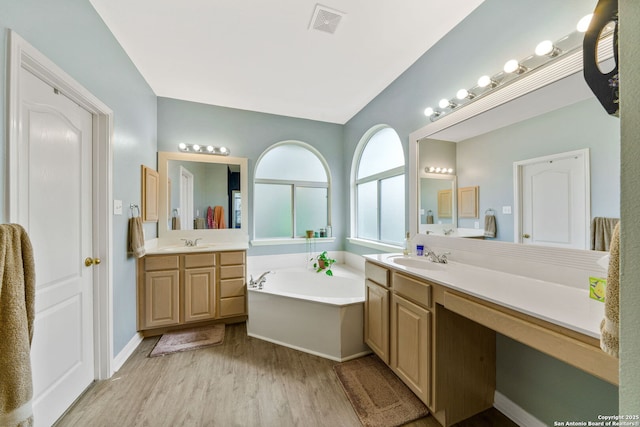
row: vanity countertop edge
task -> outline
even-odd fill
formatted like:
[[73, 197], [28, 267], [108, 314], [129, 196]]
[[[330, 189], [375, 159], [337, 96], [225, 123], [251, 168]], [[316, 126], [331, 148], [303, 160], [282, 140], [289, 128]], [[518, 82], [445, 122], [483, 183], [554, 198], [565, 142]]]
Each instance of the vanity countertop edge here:
[[593, 338], [600, 339], [600, 323], [604, 316], [604, 303], [590, 299], [588, 291], [560, 284], [476, 266], [454, 262], [446, 264], [436, 264], [437, 269], [427, 269], [404, 266], [393, 262], [393, 258], [404, 256], [400, 254], [376, 254], [372, 255], [363, 255], [365, 259], [399, 272], [404, 272], [462, 293], [554, 324]]

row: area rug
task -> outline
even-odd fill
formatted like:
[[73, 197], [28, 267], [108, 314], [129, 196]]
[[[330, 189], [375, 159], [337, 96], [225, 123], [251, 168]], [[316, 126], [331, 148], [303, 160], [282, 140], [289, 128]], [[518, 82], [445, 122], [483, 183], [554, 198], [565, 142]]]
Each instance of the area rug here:
[[164, 333], [149, 355], [149, 357], [163, 356], [171, 353], [188, 351], [222, 344], [225, 332], [225, 324], [218, 324], [209, 326]]
[[398, 377], [375, 354], [335, 365], [334, 370], [346, 394], [361, 422], [366, 427], [396, 427], [428, 415], [428, 409]]

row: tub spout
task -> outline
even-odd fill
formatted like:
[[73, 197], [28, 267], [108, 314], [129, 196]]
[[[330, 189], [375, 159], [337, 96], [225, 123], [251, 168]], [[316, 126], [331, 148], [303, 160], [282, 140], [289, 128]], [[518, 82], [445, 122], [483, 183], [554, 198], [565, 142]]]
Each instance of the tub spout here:
[[266, 271], [259, 276], [257, 280], [254, 280], [252, 275], [250, 275], [249, 287], [252, 288], [262, 289], [264, 282], [266, 282], [266, 277], [264, 277], [268, 274], [273, 273], [273, 271]]

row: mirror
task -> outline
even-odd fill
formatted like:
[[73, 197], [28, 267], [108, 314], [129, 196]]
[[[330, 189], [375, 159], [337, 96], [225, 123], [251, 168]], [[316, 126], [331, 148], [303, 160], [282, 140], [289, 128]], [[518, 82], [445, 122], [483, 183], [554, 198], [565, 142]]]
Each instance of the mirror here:
[[177, 152], [158, 152], [158, 167], [160, 175], [160, 208], [159, 237], [179, 237], [197, 234], [210, 240], [220, 237], [226, 238], [235, 234], [247, 235], [247, 215], [246, 211], [247, 183], [247, 159], [240, 158]]
[[[419, 232], [428, 233], [442, 234], [446, 231], [457, 228], [456, 177], [454, 173], [456, 169], [456, 146], [455, 142], [432, 139], [425, 139], [421, 144], [419, 163], [419, 221]], [[435, 173], [435, 170], [446, 170], [446, 173]]]
[[514, 95], [514, 84], [509, 86], [509, 91], [497, 90], [479, 100], [478, 104], [484, 103], [483, 110], [477, 108], [459, 109], [410, 134], [410, 156], [418, 160], [410, 163], [410, 192], [416, 196], [410, 204], [411, 226], [414, 233], [423, 230], [422, 193], [425, 166], [436, 162], [428, 154], [434, 151], [434, 141], [455, 143], [455, 171], [458, 187], [479, 186], [479, 219], [458, 218], [456, 226], [463, 230], [483, 229], [485, 212], [492, 210], [496, 215], [497, 231], [496, 240], [517, 242], [520, 235], [517, 231], [520, 219], [514, 181], [514, 163], [587, 148], [589, 152], [589, 171], [590, 189], [585, 207], [590, 211], [586, 229], [587, 239], [589, 234], [590, 219], [596, 217], [619, 218], [619, 180], [620, 160], [619, 155], [620, 135], [618, 119], [607, 115], [586, 85], [579, 64], [573, 72], [547, 76], [542, 81], [539, 73], [533, 73], [532, 78], [541, 80], [540, 85]]

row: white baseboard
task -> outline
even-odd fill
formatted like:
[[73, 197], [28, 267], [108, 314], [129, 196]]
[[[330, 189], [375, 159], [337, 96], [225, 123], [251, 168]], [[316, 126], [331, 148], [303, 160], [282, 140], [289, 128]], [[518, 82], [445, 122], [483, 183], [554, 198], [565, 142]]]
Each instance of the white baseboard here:
[[136, 333], [120, 352], [120, 353], [113, 358], [111, 365], [113, 373], [117, 372], [124, 364], [128, 358], [132, 355], [135, 350], [143, 340], [142, 334]]
[[494, 398], [494, 407], [521, 427], [546, 427], [546, 424], [542, 422], [502, 394], [501, 392], [495, 391]]

